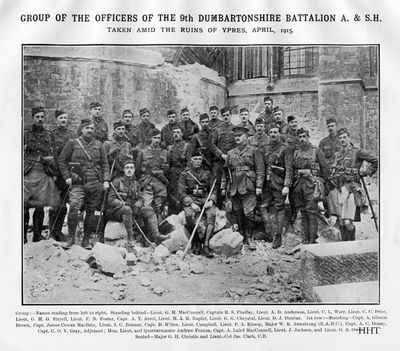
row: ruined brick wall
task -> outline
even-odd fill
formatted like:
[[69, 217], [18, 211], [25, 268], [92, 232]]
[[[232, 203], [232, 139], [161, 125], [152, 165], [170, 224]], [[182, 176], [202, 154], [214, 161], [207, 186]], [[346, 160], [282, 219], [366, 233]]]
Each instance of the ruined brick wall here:
[[61, 50], [36, 50], [24, 57], [24, 85], [23, 89], [25, 123], [29, 125], [32, 106], [43, 105], [49, 117], [47, 121], [48, 127], [52, 127], [55, 109], [62, 109], [68, 112], [72, 118], [72, 125], [76, 126], [81, 118], [88, 115], [90, 102], [97, 101], [102, 102], [105, 119], [111, 128], [113, 121], [120, 119], [123, 109], [130, 108], [138, 121], [140, 108], [146, 107], [150, 110], [153, 121], [158, 125], [165, 124], [166, 110], [173, 108], [177, 110], [184, 106], [200, 111], [207, 110], [210, 103], [221, 105], [225, 103], [226, 95], [223, 78], [219, 77], [217, 73], [201, 65], [188, 65], [181, 69], [165, 62], [160, 54], [147, 50], [142, 50], [139, 54], [135, 48], [125, 48], [120, 52], [105, 47], [93, 48], [89, 51], [74, 47]]
[[378, 150], [379, 142], [379, 123], [378, 125], [379, 117], [379, 113], [378, 106], [379, 108], [378, 93], [378, 89], [372, 89], [367, 91], [365, 102], [365, 132], [365, 142], [364, 147], [367, 149], [372, 150], [376, 152]]

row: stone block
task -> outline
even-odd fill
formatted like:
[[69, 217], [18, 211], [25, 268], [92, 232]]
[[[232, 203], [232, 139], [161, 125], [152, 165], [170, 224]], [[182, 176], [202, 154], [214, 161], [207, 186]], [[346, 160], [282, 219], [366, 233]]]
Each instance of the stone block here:
[[136, 264], [138, 260], [137, 256], [132, 252], [131, 252], [127, 254], [125, 258], [127, 265], [131, 266]]
[[324, 303], [358, 303], [362, 304], [371, 303], [379, 303], [379, 285], [378, 281], [371, 281], [369, 282], [363, 282], [340, 284], [321, 286], [313, 288], [311, 297], [313, 302]]
[[114, 275], [112, 274], [122, 273], [126, 270], [127, 266], [125, 261], [122, 257], [120, 251], [114, 247], [104, 244], [98, 242], [94, 246], [90, 255], [89, 254], [89, 258], [93, 263], [93, 259], [94, 259], [99, 270], [104, 273]]
[[169, 249], [162, 244], [158, 245], [160, 246], [157, 246], [152, 254], [152, 258], [154, 263], [159, 264], [163, 263], [170, 254], [170, 253]]
[[222, 255], [230, 256], [240, 251], [242, 247], [243, 243], [243, 237], [239, 232], [234, 232], [232, 228], [228, 228], [219, 232], [212, 237], [209, 243], [209, 247], [214, 253]]
[[163, 242], [164, 247], [166, 247], [170, 253], [173, 253], [181, 249], [185, 249], [187, 245], [188, 241], [188, 236], [189, 236], [185, 227], [183, 226], [177, 226], [173, 231], [169, 233], [170, 238], [164, 241]]
[[305, 300], [311, 299], [313, 287], [347, 283], [373, 281], [378, 279], [378, 244], [376, 240], [358, 240], [360, 241], [327, 243], [303, 245], [301, 249], [301, 272], [303, 284], [302, 289]]
[[124, 224], [121, 222], [112, 221], [108, 221], [105, 228], [105, 239], [114, 240], [127, 238], [127, 233]]

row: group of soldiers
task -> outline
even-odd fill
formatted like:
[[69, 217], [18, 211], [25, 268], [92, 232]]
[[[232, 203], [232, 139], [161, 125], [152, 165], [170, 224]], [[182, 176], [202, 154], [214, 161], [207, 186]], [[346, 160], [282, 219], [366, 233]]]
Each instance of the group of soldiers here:
[[[342, 240], [355, 240], [355, 229], [353, 221], [359, 221], [362, 202], [361, 177], [374, 174], [378, 166], [377, 157], [351, 144], [349, 131], [344, 128], [338, 129], [336, 119], [326, 120], [329, 136], [323, 139], [317, 148], [309, 142], [309, 131], [298, 127], [298, 119], [291, 115], [285, 119], [283, 109], [273, 106], [272, 98], [264, 97], [265, 110], [252, 124], [247, 107], [240, 109], [240, 124], [231, 124], [231, 110], [227, 107], [220, 109], [212, 105], [207, 113], [199, 114], [199, 126], [191, 119], [188, 108], [181, 109], [179, 119], [176, 110], [167, 110], [168, 123], [159, 131], [150, 120], [150, 111], [145, 108], [140, 110], [140, 124], [133, 124], [132, 110], [123, 110], [122, 117], [113, 124], [113, 132], [110, 138], [107, 124], [102, 117], [102, 105], [97, 102], [90, 104], [90, 117], [82, 119], [76, 132], [68, 128], [69, 117], [65, 111], [55, 111], [56, 127], [52, 132], [44, 129], [45, 111], [41, 106], [32, 109], [33, 124], [24, 131], [24, 239], [26, 243], [30, 209], [33, 208], [33, 241], [42, 240], [44, 206], [50, 206], [49, 219], [50, 236], [59, 241], [63, 239], [61, 231], [67, 212], [68, 234], [64, 247], [69, 249], [75, 242], [75, 235], [81, 213], [85, 213], [84, 220], [82, 246], [90, 249], [90, 238], [94, 233], [104, 242], [105, 220], [122, 221], [128, 234], [128, 246], [133, 246], [138, 238], [138, 231], [151, 241], [159, 243], [168, 237], [159, 233], [159, 224], [169, 215], [185, 211], [188, 232], [193, 232], [202, 213], [206, 223], [204, 233], [195, 235], [192, 246], [193, 253], [212, 256], [208, 241], [213, 236], [217, 207], [226, 209], [230, 220], [244, 238], [244, 243], [251, 250], [255, 249], [253, 238], [256, 212], [261, 218], [267, 239], [275, 249], [281, 246], [285, 219], [285, 205], [287, 198], [290, 205], [292, 223], [300, 210], [304, 244], [315, 243], [317, 238], [319, 202], [323, 202], [328, 214], [337, 216]], [[360, 171], [363, 160], [370, 164], [368, 171]], [[274, 229], [271, 233], [271, 213], [275, 215]]]

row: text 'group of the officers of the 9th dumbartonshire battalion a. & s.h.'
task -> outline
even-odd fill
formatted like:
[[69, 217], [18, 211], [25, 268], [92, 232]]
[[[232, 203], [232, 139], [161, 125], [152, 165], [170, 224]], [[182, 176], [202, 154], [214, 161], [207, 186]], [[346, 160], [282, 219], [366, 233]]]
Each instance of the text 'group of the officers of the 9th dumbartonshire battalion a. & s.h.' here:
[[[128, 109], [123, 111], [121, 118], [113, 122], [113, 134], [109, 133], [107, 124], [102, 117], [102, 105], [96, 101], [90, 104], [90, 116], [82, 119], [76, 131], [69, 129], [69, 117], [67, 111], [55, 110], [56, 128], [51, 131], [44, 128], [46, 113], [43, 107], [32, 107], [32, 125], [24, 130], [24, 242], [26, 243], [31, 208], [33, 208], [33, 242], [42, 240], [44, 207], [49, 207], [49, 221], [50, 237], [62, 242], [66, 250], [75, 243], [77, 227], [84, 214], [82, 246], [90, 250], [94, 235], [100, 242], [104, 242], [104, 229], [106, 220], [121, 221], [126, 228], [128, 249], [140, 241], [137, 226], [141, 227], [151, 242], [160, 243], [168, 237], [160, 234], [158, 225], [169, 215], [184, 211], [188, 233], [192, 232], [201, 212], [206, 223], [204, 233], [193, 238], [192, 252], [212, 257], [209, 242], [214, 233], [217, 208], [225, 209], [232, 226], [243, 235], [245, 247], [251, 250], [256, 248], [253, 238], [256, 212], [265, 229], [265, 237], [275, 249], [281, 246], [286, 214], [285, 205], [291, 206], [289, 223], [293, 223], [300, 212], [304, 244], [316, 243], [320, 210], [319, 202], [323, 203], [326, 217], [336, 216], [342, 240], [355, 240], [355, 221], [360, 221], [360, 209], [367, 204], [362, 187], [363, 177], [373, 175], [378, 169], [378, 159], [370, 153], [353, 145], [349, 131], [332, 118], [326, 121], [329, 135], [320, 142], [318, 147], [310, 143], [308, 130], [298, 127], [298, 118], [292, 115], [285, 117], [282, 109], [273, 106], [273, 100], [267, 96], [264, 100], [265, 109], [252, 124], [247, 107], [239, 109], [241, 122], [237, 125], [231, 124], [231, 108], [211, 106], [208, 112], [199, 115], [199, 127], [191, 118], [187, 107], [180, 110], [180, 118], [175, 110], [167, 110], [168, 123], [159, 131], [151, 121], [151, 112], [146, 108], [140, 109], [140, 124], [133, 124], [133, 112]], [[65, 237], [61, 231], [67, 215], [68, 233]], [[363, 161], [368, 162], [368, 167], [362, 167]]]

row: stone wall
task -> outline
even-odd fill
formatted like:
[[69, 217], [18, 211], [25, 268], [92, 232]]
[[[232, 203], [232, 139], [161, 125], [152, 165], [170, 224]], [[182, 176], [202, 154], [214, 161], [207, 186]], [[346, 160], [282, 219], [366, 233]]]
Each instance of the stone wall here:
[[177, 67], [165, 62], [161, 54], [144, 48], [130, 47], [36, 47], [24, 49], [24, 111], [25, 123], [29, 125], [32, 106], [44, 105], [48, 116], [47, 123], [50, 128], [54, 122], [53, 116], [56, 109], [62, 109], [68, 112], [72, 118], [72, 125], [76, 126], [81, 118], [88, 115], [90, 102], [97, 101], [102, 102], [105, 118], [110, 127], [113, 121], [120, 119], [123, 109], [130, 108], [138, 121], [140, 108], [146, 107], [150, 110], [153, 121], [158, 125], [165, 124], [166, 110], [173, 108], [177, 110], [185, 106], [189, 107], [193, 115], [195, 111], [207, 111], [210, 104], [224, 106], [226, 98], [225, 80], [212, 70], [198, 64]]

